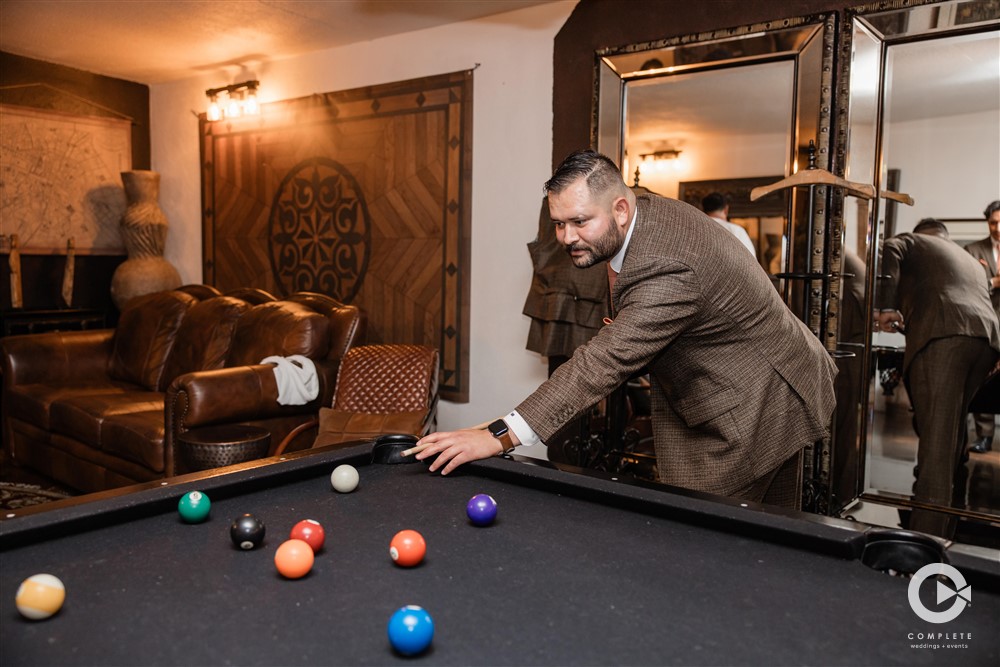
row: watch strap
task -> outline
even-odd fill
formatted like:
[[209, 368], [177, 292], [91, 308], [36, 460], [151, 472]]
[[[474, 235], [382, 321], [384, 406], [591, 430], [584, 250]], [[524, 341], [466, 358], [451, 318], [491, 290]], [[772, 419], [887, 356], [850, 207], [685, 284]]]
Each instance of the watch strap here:
[[511, 437], [509, 428], [503, 419], [499, 419], [489, 424], [488, 429], [493, 436], [500, 442], [501, 449], [500, 454], [503, 455], [511, 453], [516, 447], [513, 442]]

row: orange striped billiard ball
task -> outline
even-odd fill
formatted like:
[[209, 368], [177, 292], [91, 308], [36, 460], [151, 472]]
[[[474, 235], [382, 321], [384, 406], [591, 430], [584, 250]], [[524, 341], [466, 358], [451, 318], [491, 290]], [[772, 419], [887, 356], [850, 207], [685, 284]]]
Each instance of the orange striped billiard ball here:
[[36, 574], [23, 581], [16, 592], [16, 607], [23, 616], [32, 620], [40, 620], [48, 618], [59, 611], [65, 601], [65, 587], [60, 579], [50, 574]]

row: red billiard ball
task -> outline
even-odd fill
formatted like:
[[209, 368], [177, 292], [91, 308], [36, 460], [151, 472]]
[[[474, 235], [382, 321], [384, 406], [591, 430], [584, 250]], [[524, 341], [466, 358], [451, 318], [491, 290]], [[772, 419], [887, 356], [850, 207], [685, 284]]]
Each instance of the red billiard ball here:
[[323, 528], [319, 522], [311, 519], [307, 519], [299, 522], [293, 527], [290, 533], [290, 539], [298, 539], [307, 543], [312, 549], [314, 553], [318, 553], [322, 549], [325, 539], [325, 533]]
[[280, 545], [275, 554], [274, 559], [275, 565], [280, 574], [289, 579], [297, 579], [306, 575], [311, 569], [314, 563], [314, 554], [311, 547], [302, 540], [290, 539]]
[[402, 530], [393, 537], [390, 544], [390, 555], [395, 564], [405, 567], [411, 567], [421, 563], [426, 553], [426, 543], [423, 537], [419, 532], [412, 530]]

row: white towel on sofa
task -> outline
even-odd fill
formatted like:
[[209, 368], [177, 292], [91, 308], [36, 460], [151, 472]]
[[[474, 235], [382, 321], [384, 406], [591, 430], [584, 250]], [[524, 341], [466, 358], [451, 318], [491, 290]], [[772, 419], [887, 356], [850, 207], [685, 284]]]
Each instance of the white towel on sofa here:
[[278, 389], [278, 402], [283, 405], [301, 405], [315, 399], [319, 392], [318, 379], [314, 361], [302, 355], [293, 355], [288, 357], [270, 356], [262, 360], [261, 364], [273, 363], [277, 365], [273, 369]]

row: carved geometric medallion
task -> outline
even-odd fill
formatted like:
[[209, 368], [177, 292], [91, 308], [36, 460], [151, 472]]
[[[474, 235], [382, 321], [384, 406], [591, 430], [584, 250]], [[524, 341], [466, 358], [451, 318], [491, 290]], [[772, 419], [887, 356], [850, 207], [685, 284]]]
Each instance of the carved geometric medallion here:
[[351, 303], [362, 284], [368, 263], [371, 245], [371, 225], [367, 206], [358, 182], [345, 166], [334, 160], [323, 157], [313, 157], [297, 164], [288, 171], [275, 193], [269, 221], [269, 254], [275, 280], [285, 295], [299, 291], [313, 291], [330, 295], [344, 303]]

